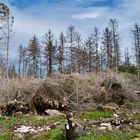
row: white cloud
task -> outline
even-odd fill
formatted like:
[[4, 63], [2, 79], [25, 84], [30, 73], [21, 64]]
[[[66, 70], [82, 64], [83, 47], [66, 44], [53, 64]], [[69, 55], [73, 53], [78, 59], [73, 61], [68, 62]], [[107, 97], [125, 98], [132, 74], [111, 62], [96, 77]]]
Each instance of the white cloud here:
[[85, 13], [81, 14], [83, 13], [79, 14], [76, 14], [72, 16], [73, 18], [78, 19], [95, 19], [99, 17], [99, 15], [100, 14], [96, 13], [90, 12], [92, 13]]
[[[52, 4], [53, 5], [47, 5], [49, 4], [43, 5], [35, 5], [31, 7], [29, 7], [25, 9], [19, 9], [15, 7], [10, 7], [10, 8], [12, 12], [15, 17], [15, 29], [16, 33], [13, 42], [12, 56], [16, 55], [15, 51], [20, 43], [24, 44], [22, 45], [27, 45], [29, 40], [33, 35], [35, 32], [41, 41], [43, 36], [45, 32], [47, 32], [49, 28], [57, 35], [62, 31], [65, 31], [66, 27], [70, 24], [75, 24], [78, 29], [83, 35], [85, 38], [88, 34], [92, 33], [92, 31], [94, 27], [95, 26], [99, 27], [101, 33], [106, 25], [107, 26], [108, 26], [108, 22], [110, 18], [117, 18], [118, 22], [119, 22], [121, 39], [121, 48], [123, 49], [127, 47], [131, 47], [132, 49], [131, 28], [132, 28], [134, 23], [136, 22], [140, 23], [140, 15], [139, 17], [140, 10], [139, 6], [140, 4], [140, 0], [122, 0], [120, 4], [114, 8], [110, 7], [89, 7], [85, 8], [81, 7], [77, 7], [69, 4], [71, 2], [65, 3], [57, 4], [57, 6]], [[74, 2], [74, 1], [81, 2], [83, 3], [87, 1], [83, 0], [71, 0]], [[98, 1], [104, 1], [102, 0], [95, 0]]]

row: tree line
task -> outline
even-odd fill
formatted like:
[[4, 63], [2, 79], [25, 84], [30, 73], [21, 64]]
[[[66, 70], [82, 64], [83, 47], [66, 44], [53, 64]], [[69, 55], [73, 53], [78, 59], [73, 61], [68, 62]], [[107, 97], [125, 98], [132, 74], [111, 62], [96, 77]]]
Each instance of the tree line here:
[[[42, 41], [39, 40], [35, 33], [26, 47], [19, 45], [18, 50], [18, 64], [13, 64], [9, 66], [8, 57], [9, 59], [9, 50], [10, 32], [12, 27], [13, 21], [10, 21], [11, 17], [8, 8], [8, 14], [5, 14], [5, 8], [2, 7], [6, 5], [0, 4], [0, 16], [0, 20], [6, 23], [7, 26], [3, 26], [1, 23], [0, 32], [0, 42], [5, 39], [5, 41], [9, 44], [4, 46], [8, 47], [7, 52], [7, 59], [6, 64], [1, 60], [0, 66], [8, 69], [8, 73], [9, 77], [13, 77], [20, 76], [28, 77], [43, 78], [55, 72], [66, 73], [74, 73], [72, 72], [80, 73], [95, 72], [99, 73], [103, 71], [110, 70], [117, 71], [115, 72], [121, 71], [125, 71], [130, 72], [128, 71], [136, 72], [139, 76], [140, 68], [140, 26], [136, 23], [132, 29], [134, 49], [130, 55], [129, 51], [129, 47], [125, 49], [124, 57], [123, 58], [122, 49], [120, 42], [119, 25], [117, 19], [110, 19], [108, 25], [101, 34], [97, 27], [94, 28], [92, 33], [84, 39], [83, 39], [82, 35], [78, 32], [75, 25], [69, 25], [66, 30], [67, 31], [59, 33], [59, 38], [56, 38], [54, 34], [50, 28], [42, 37]], [[7, 36], [2, 35], [5, 27]], [[130, 59], [133, 55], [133, 64]], [[7, 19], [7, 15], [9, 20], [7, 21], [3, 18]]]

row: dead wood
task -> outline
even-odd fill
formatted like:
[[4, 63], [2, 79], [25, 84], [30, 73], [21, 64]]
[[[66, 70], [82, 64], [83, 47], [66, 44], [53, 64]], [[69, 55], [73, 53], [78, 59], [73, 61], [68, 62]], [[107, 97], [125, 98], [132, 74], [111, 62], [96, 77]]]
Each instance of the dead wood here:
[[85, 127], [90, 127], [94, 125], [100, 126], [101, 124], [105, 123], [109, 123], [113, 126], [126, 125], [133, 124], [134, 122], [130, 120], [127, 120], [119, 118], [106, 118], [108, 119], [104, 119], [95, 121], [96, 120], [92, 121], [86, 121], [86, 124], [85, 122], [83, 123], [87, 126]]
[[126, 99], [127, 99], [127, 91], [117, 79], [113, 78], [108, 78], [104, 80], [101, 84], [102, 87], [104, 87], [104, 91], [103, 94], [100, 95], [105, 97], [104, 98], [105, 100], [107, 96], [107, 100], [110, 101], [114, 102], [120, 105], [124, 104]]
[[15, 113], [17, 112], [21, 112], [22, 114], [26, 114], [30, 112], [30, 108], [29, 104], [22, 102], [20, 102], [16, 100], [12, 101], [5, 105], [3, 105], [0, 107], [1, 109], [1, 113], [2, 115], [11, 116]]
[[51, 109], [61, 111], [65, 111], [63, 112], [68, 111], [69, 111], [69, 107], [65, 102], [57, 100], [53, 98], [54, 99], [47, 99], [44, 97], [40, 95], [35, 95], [32, 99], [32, 101], [37, 113], [40, 115], [48, 115], [46, 111], [47, 109]]

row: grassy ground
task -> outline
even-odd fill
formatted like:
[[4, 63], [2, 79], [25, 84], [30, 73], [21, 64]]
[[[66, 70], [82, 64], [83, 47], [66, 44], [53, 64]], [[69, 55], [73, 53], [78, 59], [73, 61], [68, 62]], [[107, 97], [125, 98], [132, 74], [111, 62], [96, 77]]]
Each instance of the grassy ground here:
[[[47, 125], [55, 122], [61, 121], [61, 123], [57, 128], [52, 130], [46, 131], [41, 132], [35, 135], [26, 136], [21, 140], [65, 140], [65, 131], [64, 133], [65, 118], [61, 116], [47, 117], [49, 116], [22, 116], [18, 118], [10, 117], [1, 117], [0, 120], [0, 140], [18, 140], [20, 139], [14, 136], [13, 128], [17, 127], [21, 125], [28, 125], [37, 127], [38, 126], [43, 126], [47, 124]], [[137, 129], [131, 128], [122, 129], [122, 130], [115, 128], [112, 129], [114, 130], [101, 130], [95, 127], [90, 127], [92, 128], [86, 128], [86, 132], [85, 136], [76, 139], [79, 140], [129, 140], [139, 133]], [[114, 112], [103, 112], [96, 110], [92, 111], [89, 111], [81, 113], [76, 118], [79, 120], [77, 121], [81, 121], [84, 119], [94, 120], [98, 120], [101, 118], [108, 118], [112, 117], [112, 113]], [[134, 114], [132, 117], [133, 120], [140, 120], [140, 114], [136, 113], [138, 114]]]

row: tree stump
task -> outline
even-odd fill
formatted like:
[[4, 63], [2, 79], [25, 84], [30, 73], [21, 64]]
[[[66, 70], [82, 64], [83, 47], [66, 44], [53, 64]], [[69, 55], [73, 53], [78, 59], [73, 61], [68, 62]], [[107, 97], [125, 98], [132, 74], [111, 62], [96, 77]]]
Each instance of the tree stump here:
[[67, 117], [67, 122], [68, 120], [67, 124], [65, 124], [66, 138], [66, 140], [74, 140], [78, 137], [84, 135], [84, 126], [83, 126], [80, 124], [75, 123], [70, 120], [68, 116]]

